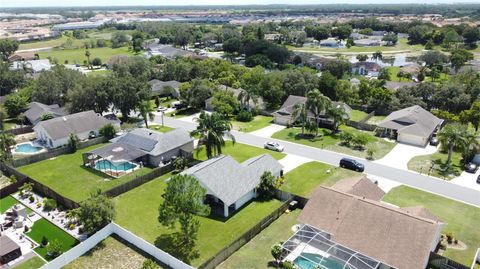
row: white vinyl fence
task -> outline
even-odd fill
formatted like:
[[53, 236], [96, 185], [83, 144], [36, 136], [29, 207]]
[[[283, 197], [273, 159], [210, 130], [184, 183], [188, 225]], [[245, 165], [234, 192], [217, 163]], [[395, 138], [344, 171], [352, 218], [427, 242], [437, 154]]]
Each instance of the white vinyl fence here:
[[173, 269], [193, 269], [195, 268], [181, 261], [137, 236], [113, 222], [108, 225], [84, 241], [55, 259], [41, 267], [41, 269], [58, 269], [68, 264], [82, 255], [94, 247], [103, 240], [112, 234], [115, 234], [132, 244]]

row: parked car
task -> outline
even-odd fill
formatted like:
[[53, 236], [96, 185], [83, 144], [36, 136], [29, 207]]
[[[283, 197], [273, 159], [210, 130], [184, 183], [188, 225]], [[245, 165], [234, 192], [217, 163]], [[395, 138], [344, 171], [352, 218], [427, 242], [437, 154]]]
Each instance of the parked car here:
[[264, 144], [264, 148], [267, 149], [280, 152], [283, 152], [284, 148], [285, 147], [276, 142], [269, 141]]
[[176, 109], [181, 109], [187, 106], [182, 102], [180, 101], [175, 101], [177, 102], [172, 102], [172, 107]]
[[430, 137], [430, 141], [429, 144], [433, 146], [437, 146], [438, 144], [438, 139], [436, 134], [433, 134], [431, 138]]
[[166, 110], [167, 108], [163, 106], [159, 106], [157, 109], [157, 112], [161, 112]]
[[470, 163], [467, 163], [465, 167], [465, 171], [471, 173], [476, 173], [476, 172], [478, 169], [479, 168], [478, 165], [472, 162], [468, 162]]
[[480, 183], [480, 174], [478, 177], [477, 175], [477, 179], [476, 181], [479, 185]]
[[342, 158], [340, 161], [340, 167], [352, 170], [359, 172], [363, 172], [364, 170], [364, 165], [361, 163], [353, 159], [347, 158]]

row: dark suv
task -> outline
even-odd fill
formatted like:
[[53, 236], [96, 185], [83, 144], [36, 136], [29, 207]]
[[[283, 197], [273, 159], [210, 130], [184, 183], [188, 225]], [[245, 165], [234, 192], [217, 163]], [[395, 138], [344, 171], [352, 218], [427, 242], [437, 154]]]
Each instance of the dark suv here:
[[353, 159], [346, 158], [342, 158], [340, 161], [340, 167], [352, 170], [359, 172], [363, 172], [364, 170], [364, 165]]

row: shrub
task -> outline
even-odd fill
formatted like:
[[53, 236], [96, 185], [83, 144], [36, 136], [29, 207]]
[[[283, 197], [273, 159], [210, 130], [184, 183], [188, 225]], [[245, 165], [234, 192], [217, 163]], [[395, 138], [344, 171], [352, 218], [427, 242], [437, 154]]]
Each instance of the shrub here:
[[34, 198], [31, 194], [29, 197], [30, 204], [31, 203], [33, 203], [35, 199]]
[[446, 234], [447, 242], [450, 244], [452, 244], [453, 240], [453, 233], [451, 232], [447, 232]]
[[455, 238], [454, 240], [454, 244], [457, 245], [458, 243], [458, 239]]
[[79, 140], [78, 136], [72, 133], [71, 133], [68, 140], [68, 147], [72, 153], [76, 152], [78, 147], [79, 141]]
[[253, 120], [253, 116], [252, 113], [246, 110], [241, 110], [236, 116], [236, 120], [242, 122], [249, 122]]
[[59, 240], [55, 239], [47, 246], [47, 251], [49, 256], [53, 258], [60, 256], [62, 253], [62, 248]]
[[339, 134], [339, 138], [340, 140], [342, 145], [349, 146], [350, 146], [351, 143], [354, 137], [352, 133], [344, 131], [343, 131]]
[[188, 164], [188, 162], [185, 158], [181, 157], [179, 157], [174, 160], [173, 165], [176, 171], [178, 172], [183, 171]]
[[48, 245], [48, 240], [44, 235], [41, 240], [41, 245], [45, 247], [46, 246]]
[[258, 189], [264, 198], [272, 198], [275, 193], [275, 192], [277, 185], [277, 179], [271, 172], [267, 171], [262, 174], [262, 175], [260, 179], [260, 183], [258, 187]]
[[50, 211], [54, 210], [57, 206], [57, 204], [55, 200], [54, 199], [50, 199], [46, 198], [45, 200], [44, 198], [44, 205], [43, 210], [46, 211]]
[[271, 253], [276, 262], [278, 262], [280, 260], [282, 252], [282, 248], [280, 244], [276, 244], [271, 247]]
[[27, 233], [29, 230], [28, 226], [25, 225], [24, 228], [24, 233]]
[[448, 249], [447, 248], [447, 246], [444, 242], [440, 242], [439, 247], [439, 249], [444, 250]]
[[74, 230], [75, 228], [75, 224], [74, 223], [70, 223], [69, 226], [69, 230]]
[[364, 134], [359, 134], [355, 136], [354, 137], [352, 141], [353, 146], [358, 149], [363, 149], [366, 144], [368, 143], [368, 139], [369, 139], [368, 135]]
[[367, 157], [365, 157], [369, 160], [373, 160], [374, 159], [375, 149], [371, 148], [370, 148], [368, 149], [367, 150]]
[[12, 183], [12, 184], [17, 182], [17, 179], [15, 175], [11, 175], [10, 178], [10, 183]]
[[142, 265], [141, 269], [156, 269], [160, 267], [156, 264], [156, 262], [150, 259], [148, 259], [144, 261]]
[[37, 208], [40, 208], [42, 205], [41, 201], [40, 203], [39, 201], [36, 205]]
[[105, 137], [106, 139], [110, 139], [114, 137], [116, 133], [115, 127], [111, 124], [108, 124], [104, 126], [99, 130], [100, 135]]
[[288, 261], [284, 261], [282, 264], [282, 268], [287, 269], [295, 269], [295, 268], [294, 264]]

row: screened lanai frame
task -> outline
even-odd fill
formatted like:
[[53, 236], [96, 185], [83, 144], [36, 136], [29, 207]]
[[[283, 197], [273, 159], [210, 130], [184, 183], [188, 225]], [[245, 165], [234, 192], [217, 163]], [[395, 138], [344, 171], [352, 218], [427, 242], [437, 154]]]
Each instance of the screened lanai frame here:
[[[339, 244], [330, 239], [331, 238], [330, 234], [305, 223], [301, 228], [282, 245], [284, 259], [293, 262], [298, 256], [318, 266], [318, 268], [331, 269], [377, 269], [382, 263], [374, 259]], [[313, 260], [305, 255], [301, 255], [305, 253], [317, 254], [323, 257], [318, 261]], [[323, 263], [325, 259], [340, 265], [340, 266], [333, 268], [324, 266]]]

